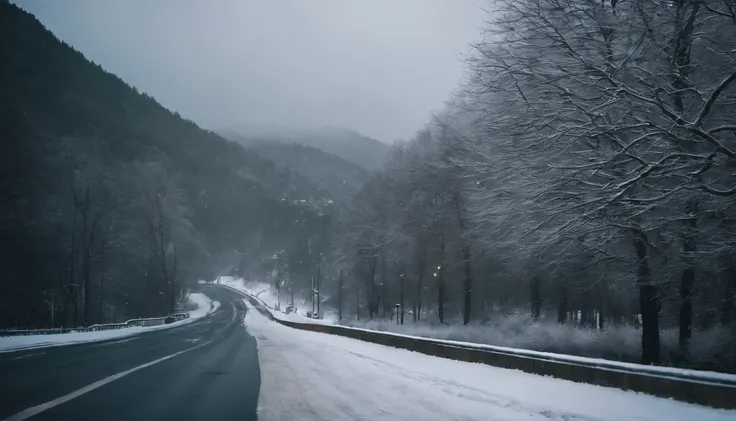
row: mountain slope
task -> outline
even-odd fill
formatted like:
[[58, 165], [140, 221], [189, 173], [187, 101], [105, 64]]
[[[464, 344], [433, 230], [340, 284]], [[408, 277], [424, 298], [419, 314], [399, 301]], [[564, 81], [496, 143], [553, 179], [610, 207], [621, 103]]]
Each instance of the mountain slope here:
[[307, 208], [293, 204], [296, 199], [322, 198], [323, 193], [302, 176], [275, 168], [273, 163], [167, 110], [148, 95], [142, 94], [62, 42], [32, 16], [6, 0], [0, 0], [0, 126], [3, 148], [0, 160], [0, 234], [4, 239], [0, 261], [0, 290], [0, 325], [47, 325], [49, 308], [42, 305], [52, 293], [58, 304], [56, 325], [86, 323], [171, 312], [185, 283], [212, 274], [211, 262], [217, 255], [234, 251], [254, 261], [293, 242], [296, 237], [314, 235], [321, 227], [319, 215]]
[[276, 141], [270, 141], [258, 139], [247, 139], [241, 136], [231, 134], [228, 139], [239, 142], [259, 155], [274, 162], [277, 167], [291, 170], [309, 179], [312, 184], [327, 191], [334, 200], [345, 201], [350, 200], [362, 187], [368, 179], [370, 174], [366, 169], [354, 163], [316, 148], [295, 143], [287, 144]]
[[362, 135], [352, 130], [332, 127], [325, 127], [317, 129], [281, 129], [259, 130], [248, 130], [247, 128], [229, 131], [227, 133], [237, 133], [250, 139], [258, 139], [262, 141], [275, 141], [287, 144], [295, 143], [312, 147], [337, 156], [371, 170], [379, 168], [384, 161], [389, 151], [389, 146], [377, 140]]

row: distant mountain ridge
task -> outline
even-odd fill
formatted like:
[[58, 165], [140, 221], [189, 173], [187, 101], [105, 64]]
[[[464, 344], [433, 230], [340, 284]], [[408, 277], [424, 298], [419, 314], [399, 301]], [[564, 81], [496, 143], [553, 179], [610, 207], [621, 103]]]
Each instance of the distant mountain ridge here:
[[252, 150], [262, 157], [273, 161], [277, 167], [294, 172], [308, 179], [312, 185], [324, 190], [333, 198], [338, 201], [345, 201], [351, 199], [362, 187], [367, 181], [370, 175], [370, 171], [355, 163], [313, 147], [294, 142], [289, 144], [278, 141], [257, 138], [249, 139], [236, 134], [229, 134], [229, 139], [240, 143]]
[[368, 137], [349, 129], [334, 127], [324, 127], [315, 129], [267, 128], [252, 128], [230, 129], [221, 131], [228, 137], [237, 136], [247, 139], [256, 139], [260, 141], [274, 141], [289, 144], [295, 143], [315, 148], [334, 155], [370, 170], [378, 169], [384, 162], [389, 151], [390, 146], [375, 139]]

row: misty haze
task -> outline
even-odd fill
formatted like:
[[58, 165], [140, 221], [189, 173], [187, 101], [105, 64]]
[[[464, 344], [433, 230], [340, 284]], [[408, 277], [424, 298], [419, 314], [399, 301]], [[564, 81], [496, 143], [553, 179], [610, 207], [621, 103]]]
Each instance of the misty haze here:
[[47, 419], [70, 420], [578, 420], [583, 421], [736, 420], [736, 61], [736, 4], [731, 0], [70, 0], [0, 0], [0, 170], [3, 243], [0, 247], [0, 420]]

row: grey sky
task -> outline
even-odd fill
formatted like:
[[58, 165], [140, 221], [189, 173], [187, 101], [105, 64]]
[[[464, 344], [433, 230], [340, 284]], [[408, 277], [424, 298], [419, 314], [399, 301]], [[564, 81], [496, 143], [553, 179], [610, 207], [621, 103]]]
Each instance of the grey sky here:
[[59, 37], [105, 68], [158, 100], [165, 106], [206, 127], [215, 129], [250, 124], [275, 124], [300, 127], [343, 126], [388, 142], [400, 137], [408, 137], [427, 120], [428, 113], [440, 107], [460, 80], [464, 68], [459, 59], [479, 33], [482, 0], [156, 0], [16, 0], [17, 4], [32, 13]]

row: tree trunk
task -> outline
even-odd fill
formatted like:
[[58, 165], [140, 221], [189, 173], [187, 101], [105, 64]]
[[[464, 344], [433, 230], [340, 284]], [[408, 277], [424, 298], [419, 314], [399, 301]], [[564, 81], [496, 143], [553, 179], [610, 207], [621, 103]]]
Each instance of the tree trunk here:
[[105, 319], [104, 312], [104, 301], [105, 297], [104, 292], [105, 260], [105, 245], [107, 230], [103, 236], [103, 245], [101, 250], [100, 261], [99, 287], [100, 291], [99, 301], [99, 314], [98, 323], [104, 323]]
[[634, 244], [638, 261], [637, 282], [639, 290], [639, 305], [642, 321], [642, 364], [658, 364], [660, 361], [660, 347], [659, 324], [658, 318], [659, 314], [659, 299], [657, 289], [653, 282], [649, 265], [646, 234], [640, 230], [634, 230]]
[[464, 285], [464, 302], [463, 321], [463, 325], [468, 325], [471, 319], [472, 305], [472, 269], [470, 253], [470, 246], [466, 245], [464, 249], [465, 276]]
[[581, 307], [581, 325], [586, 328], [590, 328], [594, 326], [594, 312], [592, 307], [591, 296], [591, 291], [587, 289], [583, 292]]
[[679, 350], [682, 357], [687, 358], [692, 332], [693, 314], [692, 295], [695, 279], [695, 261], [693, 255], [696, 249], [695, 244], [695, 232], [697, 221], [695, 214], [698, 207], [696, 201], [692, 200], [688, 203], [687, 209], [688, 213], [691, 217], [685, 221], [685, 232], [683, 238], [683, 250], [686, 266], [683, 270], [681, 277], [679, 292], [680, 298], [679, 321]]
[[604, 306], [602, 294], [600, 297], [597, 316], [598, 316], [597, 323], [597, 327], [600, 331], [604, 329]]
[[416, 322], [421, 320], [422, 303], [423, 287], [423, 277], [425, 269], [426, 263], [424, 259], [420, 259], [417, 273], [418, 277], [417, 288], [417, 297], [416, 302], [417, 302], [414, 321]]
[[78, 315], [79, 308], [78, 301], [79, 293], [79, 289], [77, 285], [76, 285], [72, 287], [73, 289], [72, 303], [73, 309], [73, 317], [72, 326], [76, 328], [78, 325], [79, 318]]
[[91, 271], [92, 249], [94, 244], [96, 229], [101, 214], [97, 212], [93, 219], [92, 225], [90, 229], [89, 236], [85, 241], [83, 260], [83, 271], [84, 293], [84, 311], [83, 316], [84, 326], [90, 326], [91, 306], [91, 289]]
[[[76, 188], [76, 174], [72, 173], [72, 177], [73, 211], [71, 227], [71, 237], [69, 255], [69, 280], [67, 290], [67, 295], [64, 304], [64, 320], [68, 322], [70, 303], [75, 303], [73, 297], [75, 280], [76, 254], [76, 235], [77, 209], [79, 200]], [[76, 327], [76, 312], [74, 312], [74, 319], [72, 322], [72, 326]]]
[[360, 319], [360, 289], [358, 284], [356, 287], [356, 320], [359, 321]]
[[368, 304], [369, 316], [369, 320], [373, 320], [375, 315], [376, 309], [376, 295], [377, 297], [375, 282], [375, 277], [376, 267], [377, 263], [374, 257], [371, 261], [369, 290], [369, 300]]
[[472, 271], [471, 258], [470, 241], [467, 237], [465, 230], [465, 226], [460, 207], [460, 198], [458, 192], [453, 195], [456, 213], [459, 228], [463, 243], [463, 254], [465, 269], [465, 276], [463, 288], [464, 293], [463, 318], [463, 325], [467, 326], [469, 323], [471, 318], [472, 304]]
[[176, 300], [178, 296], [177, 285], [178, 259], [178, 246], [173, 246], [172, 268], [171, 269], [170, 285], [169, 304], [168, 314], [173, 314], [176, 309]]
[[343, 291], [343, 275], [342, 271], [338, 271], [338, 320], [342, 320], [342, 311]]
[[[679, 0], [675, 5], [675, 35], [672, 48], [674, 68], [672, 70], [672, 78], [674, 109], [680, 117], [685, 115], [685, 106], [683, 94], [689, 87], [688, 78], [691, 67], [691, 57], [692, 35], [695, 28], [695, 22], [701, 6], [699, 1]], [[694, 286], [695, 272], [695, 264], [693, 254], [695, 250], [695, 231], [697, 220], [695, 216], [698, 206], [697, 200], [691, 198], [686, 205], [685, 213], [691, 217], [684, 221], [683, 249], [686, 265], [681, 276], [679, 292], [680, 296], [679, 323], [679, 350], [682, 357], [686, 357], [692, 333], [692, 291]], [[684, 152], [694, 152], [695, 143], [690, 141], [683, 141], [679, 146]], [[692, 4], [693, 8], [686, 17], [686, 8]]]
[[[730, 291], [728, 294], [726, 299], [729, 301], [730, 311], [732, 318], [736, 312], [736, 267], [731, 267], [729, 280], [730, 282]], [[733, 340], [733, 366], [736, 367], [736, 321], [731, 320], [732, 324]]]
[[562, 294], [558, 302], [557, 313], [557, 321], [559, 324], [563, 324], [566, 322], [568, 309], [568, 291], [567, 287], [561, 288]]
[[724, 298], [721, 304], [720, 318], [721, 326], [726, 328], [734, 319], [734, 315], [736, 308], [736, 269], [731, 265], [724, 275]]
[[[90, 282], [89, 278], [90, 264], [90, 247], [87, 229], [88, 215], [90, 200], [90, 189], [88, 185], [85, 190], [82, 212], [81, 254], [82, 262], [82, 293], [84, 294], [83, 307], [83, 322], [86, 327], [88, 322], [89, 300], [89, 294]], [[77, 323], [76, 318], [76, 311], [75, 314], [75, 324]]]
[[540, 317], [541, 313], [541, 307], [542, 303], [541, 294], [541, 282], [539, 276], [534, 276], [531, 281], [530, 285], [531, 301], [531, 314], [533, 319], [536, 320]]
[[381, 269], [380, 267], [381, 275], [381, 279], [379, 291], [379, 296], [377, 304], [377, 311], [380, 307], [381, 313], [381, 318], [384, 319], [386, 318], [387, 308], [387, 295], [386, 291], [388, 280], [387, 276], [386, 253], [384, 249], [381, 254]]
[[614, 326], [620, 327], [623, 316], [619, 306], [616, 302], [612, 301], [609, 304], [609, 314], [610, 312], [609, 320], [613, 321]]
[[445, 229], [441, 228], [440, 241], [440, 263], [438, 269], [438, 315], [440, 323], [444, 325], [444, 303], [445, 295], [444, 272], [444, 257], [445, 251], [444, 234], [444, 230]]

